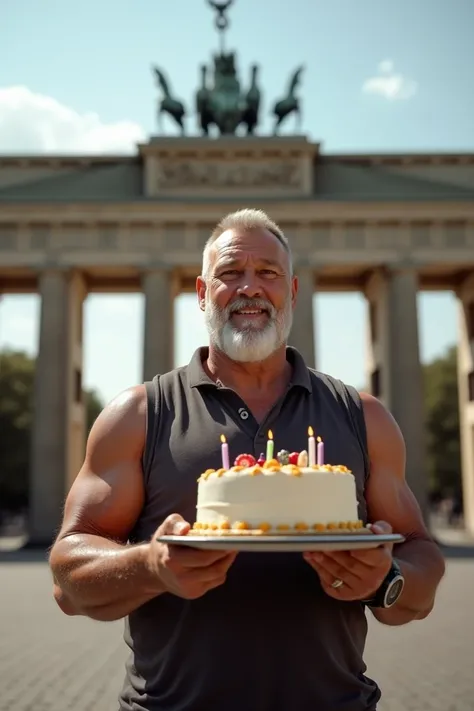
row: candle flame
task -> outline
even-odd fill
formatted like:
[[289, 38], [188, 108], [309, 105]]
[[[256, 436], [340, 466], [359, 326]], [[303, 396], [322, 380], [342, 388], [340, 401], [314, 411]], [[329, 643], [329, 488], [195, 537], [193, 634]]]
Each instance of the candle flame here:
[[269, 440], [273, 440], [273, 434], [271, 430], [269, 430], [268, 433], [268, 438]]
[[310, 425], [308, 428], [308, 435], [309, 437], [313, 437], [314, 436], [314, 432], [312, 427]]
[[318, 443], [322, 441], [321, 437], [319, 435], [317, 438]]
[[226, 442], [226, 439], [224, 435], [222, 434], [220, 437], [221, 442], [224, 443]]

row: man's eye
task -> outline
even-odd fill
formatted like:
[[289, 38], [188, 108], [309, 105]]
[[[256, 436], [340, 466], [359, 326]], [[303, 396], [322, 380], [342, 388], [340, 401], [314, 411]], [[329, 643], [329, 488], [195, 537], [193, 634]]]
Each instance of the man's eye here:
[[261, 274], [263, 274], [267, 276], [276, 276], [276, 271], [269, 269], [263, 269], [265, 270], [261, 270]]
[[221, 276], [232, 276], [238, 274], [238, 270], [234, 269], [230, 269], [228, 270], [223, 271], [225, 272], [221, 272]]

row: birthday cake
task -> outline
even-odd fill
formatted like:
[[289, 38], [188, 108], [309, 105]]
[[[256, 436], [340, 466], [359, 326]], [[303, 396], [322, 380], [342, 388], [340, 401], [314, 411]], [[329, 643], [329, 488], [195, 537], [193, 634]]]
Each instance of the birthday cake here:
[[208, 535], [304, 535], [320, 533], [360, 533], [369, 531], [359, 519], [355, 480], [351, 471], [345, 466], [324, 463], [324, 444], [320, 441], [317, 448], [310, 427], [309, 451], [293, 452], [282, 450], [273, 457], [273, 437], [270, 431], [266, 457], [262, 454], [257, 461], [251, 454], [241, 454], [235, 458], [233, 467], [229, 465], [228, 446], [223, 437], [223, 466], [217, 470], [209, 469], [198, 478], [196, 520], [190, 533]]

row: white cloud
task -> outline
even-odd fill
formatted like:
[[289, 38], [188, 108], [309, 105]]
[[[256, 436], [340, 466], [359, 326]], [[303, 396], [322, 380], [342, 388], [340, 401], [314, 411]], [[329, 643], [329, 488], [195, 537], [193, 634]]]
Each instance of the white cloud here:
[[377, 75], [369, 78], [365, 80], [362, 86], [362, 91], [365, 93], [379, 95], [390, 101], [397, 100], [406, 100], [414, 96], [417, 92], [418, 86], [416, 81], [395, 71], [394, 62], [388, 58], [379, 63]]
[[145, 136], [142, 127], [133, 122], [125, 120], [105, 124], [96, 113], [80, 113], [50, 97], [34, 92], [23, 86], [0, 88], [0, 153], [50, 153], [81, 154], [116, 153], [127, 154], [136, 152], [136, 143], [144, 140]]

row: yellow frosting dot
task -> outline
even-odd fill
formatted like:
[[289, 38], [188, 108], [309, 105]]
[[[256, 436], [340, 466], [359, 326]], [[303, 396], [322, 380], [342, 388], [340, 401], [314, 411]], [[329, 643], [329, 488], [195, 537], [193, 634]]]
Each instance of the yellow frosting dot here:
[[238, 521], [234, 523], [232, 527], [233, 528], [236, 530], [248, 530], [250, 527], [248, 523], [244, 521]]
[[301, 476], [302, 472], [301, 468], [296, 465], [291, 465], [291, 464], [286, 466], [285, 471], [286, 471], [293, 476]]
[[315, 523], [312, 528], [317, 531], [320, 532], [326, 530], [326, 525], [321, 523]]
[[267, 469], [271, 469], [273, 467], [277, 467], [275, 468], [280, 469], [280, 464], [278, 460], [276, 459], [271, 459], [266, 461], [263, 465], [263, 468]]
[[303, 522], [298, 522], [300, 523], [295, 524], [295, 530], [300, 531], [304, 531], [308, 530], [308, 526], [307, 524]]

